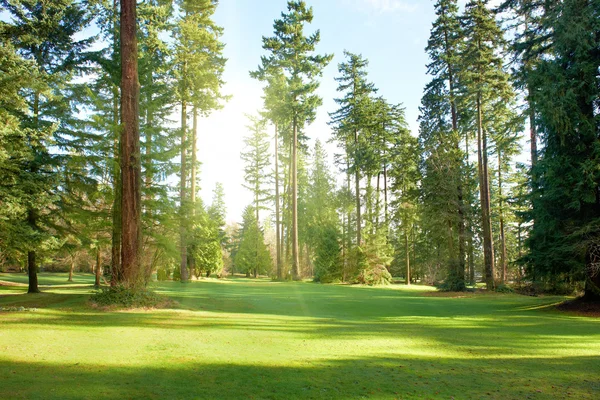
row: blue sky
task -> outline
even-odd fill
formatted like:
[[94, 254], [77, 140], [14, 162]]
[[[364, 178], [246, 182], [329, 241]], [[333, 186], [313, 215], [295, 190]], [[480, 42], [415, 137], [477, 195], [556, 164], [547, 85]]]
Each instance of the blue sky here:
[[[336, 56], [324, 72], [319, 93], [323, 100], [323, 106], [319, 109], [316, 121], [306, 131], [312, 140], [319, 138], [323, 143], [329, 139], [328, 112], [335, 110], [337, 65], [343, 60], [343, 50], [359, 53], [368, 59], [370, 80], [379, 88], [379, 93], [392, 103], [402, 103], [406, 109], [407, 121], [416, 134], [419, 102], [427, 80], [426, 71], [427, 57], [424, 50], [434, 18], [433, 1], [423, 0], [315, 0], [306, 2], [314, 9], [314, 21], [306, 28], [307, 33], [319, 29], [321, 33], [321, 41], [316, 50], [320, 53], [332, 53]], [[222, 110], [200, 122], [199, 143], [199, 156], [203, 163], [201, 175], [202, 197], [210, 203], [212, 189], [217, 181], [224, 183], [229, 221], [239, 220], [243, 207], [251, 202], [251, 195], [242, 188], [242, 164], [238, 156], [242, 148], [242, 138], [246, 134], [244, 113], [253, 113], [261, 107], [261, 84], [249, 78], [248, 71], [258, 67], [263, 51], [261, 37], [272, 35], [274, 21], [286, 7], [286, 0], [222, 0], [214, 18], [224, 29], [225, 55], [228, 59], [224, 77], [227, 82], [225, 92], [234, 96]], [[329, 145], [328, 149], [331, 154], [335, 148]]]

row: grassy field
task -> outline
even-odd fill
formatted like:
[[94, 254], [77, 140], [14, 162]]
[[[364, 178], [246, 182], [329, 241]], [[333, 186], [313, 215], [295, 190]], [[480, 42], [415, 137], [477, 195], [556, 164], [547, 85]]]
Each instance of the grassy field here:
[[[77, 275], [75, 288], [49, 286], [40, 295], [22, 295], [26, 287], [0, 285], [0, 308], [26, 307], [25, 311], [0, 311], [0, 399], [50, 399], [101, 398], [188, 399], [197, 398], [220, 399], [240, 398], [249, 399], [407, 399], [411, 398], [480, 399], [600, 399], [600, 320], [555, 312], [551, 305], [564, 300], [559, 297], [526, 297], [514, 295], [470, 295], [452, 298], [439, 296], [430, 288], [397, 286], [381, 288], [318, 285], [310, 283], [278, 283], [240, 279], [184, 284], [172, 282], [157, 284], [154, 289], [178, 301], [176, 310], [100, 312], [86, 304], [91, 289], [81, 285], [93, 283], [93, 276]], [[66, 284], [66, 274], [41, 275], [41, 285]], [[23, 275], [0, 274], [0, 281], [25, 282]]]

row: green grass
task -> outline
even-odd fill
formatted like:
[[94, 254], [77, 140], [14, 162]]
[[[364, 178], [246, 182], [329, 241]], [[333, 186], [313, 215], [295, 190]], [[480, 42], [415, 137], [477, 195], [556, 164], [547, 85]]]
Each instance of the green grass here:
[[[214, 399], [242, 398], [249, 399], [361, 399], [426, 398], [485, 399], [595, 399], [600, 398], [600, 320], [555, 312], [551, 305], [564, 299], [560, 297], [526, 297], [515, 295], [470, 295], [460, 298], [430, 297], [431, 288], [398, 286], [381, 288], [330, 286], [307, 283], [281, 283], [238, 279], [184, 284], [169, 282], [156, 285], [156, 290], [175, 299], [180, 307], [171, 310], [102, 312], [88, 307], [89, 288], [52, 288], [39, 295], [17, 295], [27, 288], [13, 287], [0, 291], [0, 307], [14, 306], [37, 307], [36, 311], [0, 312], [0, 398], [77, 399], [81, 398]], [[13, 280], [12, 275], [0, 274], [0, 280]], [[56, 282], [50, 276], [42, 275], [43, 282]]]

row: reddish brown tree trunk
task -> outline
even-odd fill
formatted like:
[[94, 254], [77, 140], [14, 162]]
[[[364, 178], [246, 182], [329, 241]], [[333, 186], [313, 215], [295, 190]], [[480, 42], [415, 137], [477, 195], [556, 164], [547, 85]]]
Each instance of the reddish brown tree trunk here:
[[142, 283], [140, 278], [141, 238], [141, 170], [139, 124], [139, 107], [138, 54], [136, 32], [136, 0], [121, 0], [121, 23], [120, 27], [121, 51], [121, 121], [122, 125], [121, 144], [121, 173], [122, 185], [121, 208], [121, 230], [122, 234], [121, 243], [122, 283], [128, 287], [136, 287]]
[[292, 162], [291, 166], [292, 178], [292, 274], [294, 280], [299, 280], [300, 278], [299, 252], [298, 241], [298, 217], [297, 198], [298, 194], [297, 175], [297, 167], [298, 135], [297, 120], [294, 116], [293, 125], [292, 152]]

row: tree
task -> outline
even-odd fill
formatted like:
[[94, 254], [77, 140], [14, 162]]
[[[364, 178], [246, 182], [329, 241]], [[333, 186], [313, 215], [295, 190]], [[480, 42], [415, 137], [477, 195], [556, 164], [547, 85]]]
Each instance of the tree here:
[[600, 208], [600, 176], [598, 171], [600, 126], [598, 118], [598, 110], [600, 106], [598, 41], [600, 26], [597, 16], [600, 11], [599, 3], [576, 0], [565, 0], [555, 6], [548, 6], [545, 11], [543, 28], [552, 32], [548, 51], [553, 56], [542, 59], [529, 81], [535, 89], [534, 105], [539, 114], [541, 140], [546, 145], [540, 155], [538, 170], [540, 186], [534, 192], [533, 200], [536, 205], [533, 209], [532, 218], [535, 222], [528, 243], [531, 251], [526, 260], [529, 264], [529, 275], [536, 280], [544, 280], [551, 284], [568, 280], [585, 282], [585, 299], [600, 301], [600, 270], [598, 261]]
[[[77, 1], [69, 0], [42, 3], [31, 0], [8, 1], [4, 0], [1, 3], [12, 18], [11, 23], [0, 22], [4, 51], [10, 52], [13, 47], [19, 56], [33, 63], [37, 71], [32, 75], [33, 80], [39, 79], [39, 84], [16, 89], [26, 98], [28, 113], [18, 115], [23, 133], [31, 156], [19, 159], [24, 163], [18, 166], [26, 210], [19, 230], [22, 247], [26, 252], [29, 275], [29, 293], [38, 293], [36, 253], [51, 240], [48, 223], [53, 216], [50, 210], [59, 197], [60, 166], [67, 158], [55, 150], [60, 149], [68, 153], [75, 141], [70, 110], [71, 101], [67, 88], [73, 75], [79, 67], [83, 51], [91, 44], [91, 39], [73, 40], [74, 36], [82, 31], [90, 23], [90, 16], [87, 9]], [[18, 101], [12, 111], [19, 110]], [[22, 80], [16, 79], [15, 84]]]
[[462, 21], [465, 39], [465, 48], [462, 54], [461, 77], [465, 106], [476, 111], [475, 123], [477, 132], [478, 154], [478, 169], [483, 236], [483, 242], [486, 285], [488, 289], [493, 289], [495, 285], [495, 264], [492, 227], [490, 190], [490, 179], [488, 155], [488, 131], [495, 118], [499, 107], [509, 107], [514, 101], [515, 96], [509, 82], [509, 76], [504, 69], [503, 60], [498, 54], [504, 45], [503, 33], [486, 1], [482, 0], [472, 0], [467, 3], [464, 16]]
[[269, 139], [265, 129], [266, 121], [262, 119], [252, 116], [248, 116], [249, 124], [247, 127], [251, 135], [244, 138], [245, 148], [241, 155], [241, 157], [245, 164], [244, 171], [244, 179], [246, 183], [242, 185], [253, 193], [254, 201], [254, 209], [256, 213], [256, 221], [260, 221], [259, 215], [259, 211], [266, 208], [263, 204], [270, 200], [270, 191], [266, 188], [270, 178], [267, 170], [271, 164], [269, 154]]
[[[428, 72], [432, 77], [432, 81], [426, 86], [421, 109], [421, 138], [426, 157], [436, 157], [426, 161], [428, 173], [441, 175], [433, 180], [449, 189], [445, 195], [438, 194], [441, 198], [450, 199], [447, 203], [451, 208], [443, 211], [449, 230], [448, 241], [452, 242], [456, 241], [458, 245], [449, 247], [454, 251], [449, 252], [447, 286], [452, 290], [465, 290], [465, 233], [466, 229], [464, 191], [463, 187], [464, 165], [463, 161], [465, 157], [461, 149], [461, 137], [459, 133], [459, 112], [457, 103], [460, 48], [462, 35], [458, 14], [457, 0], [438, 0], [435, 5], [437, 19], [434, 21], [426, 50], [429, 56]], [[438, 195], [424, 197], [435, 202]], [[458, 233], [457, 238], [453, 237], [455, 229]], [[447, 229], [430, 232], [447, 232]], [[429, 179], [424, 182], [434, 182]]]
[[263, 36], [263, 49], [270, 52], [269, 56], [262, 58], [262, 68], [266, 70], [272, 68], [281, 69], [285, 73], [289, 96], [286, 109], [292, 125], [292, 134], [291, 143], [292, 153], [291, 162], [292, 244], [292, 270], [294, 279], [299, 279], [298, 213], [298, 198], [297, 163], [298, 155], [298, 132], [308, 123], [314, 121], [316, 108], [323, 102], [315, 93], [319, 85], [317, 79], [322, 73], [323, 68], [331, 61], [333, 55], [315, 55], [314, 50], [320, 39], [319, 30], [309, 36], [304, 36], [304, 25], [312, 22], [313, 16], [312, 7], [307, 7], [305, 1], [294, 1], [290, 0], [287, 4], [288, 13], [282, 13], [281, 19], [275, 20], [274, 27], [275, 36], [268, 38]]
[[240, 234], [240, 240], [239, 247], [235, 253], [234, 260], [235, 266], [238, 271], [244, 272], [249, 277], [251, 273], [256, 277], [262, 273], [267, 273], [271, 267], [271, 258], [264, 240], [263, 232], [259, 228], [258, 222], [255, 218], [255, 210], [250, 206], [245, 208], [243, 215], [243, 221]]
[[354, 184], [356, 207], [356, 245], [360, 247], [362, 240], [361, 230], [362, 226], [360, 190], [361, 171], [363, 164], [361, 150], [367, 142], [358, 138], [368, 126], [367, 115], [370, 102], [370, 96], [376, 92], [374, 85], [366, 80], [368, 61], [361, 56], [344, 51], [347, 62], [339, 64], [338, 69], [341, 75], [335, 79], [339, 84], [337, 91], [346, 93], [345, 97], [334, 100], [341, 107], [329, 116], [334, 127], [334, 132], [340, 146], [345, 149], [349, 162], [348, 173], [354, 173]]
[[121, 176], [122, 180], [121, 207], [122, 250], [121, 257], [123, 277], [121, 283], [130, 288], [134, 288], [140, 285], [142, 233], [141, 224], [141, 163], [139, 125], [139, 95], [137, 33], [136, 0], [121, 0], [121, 19], [120, 28], [121, 58], [121, 122], [122, 126], [121, 137]]

